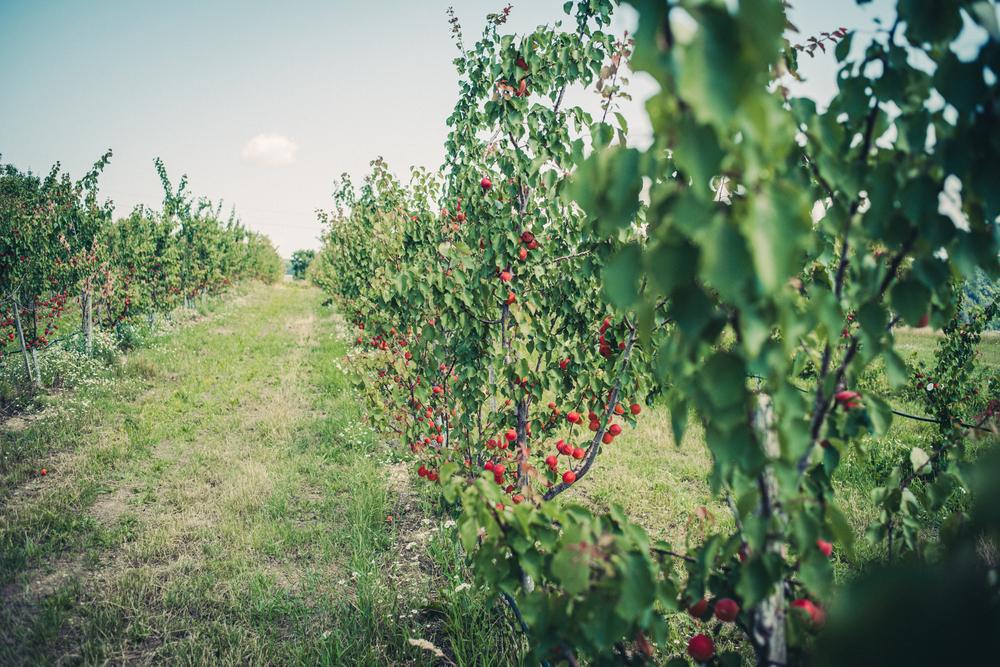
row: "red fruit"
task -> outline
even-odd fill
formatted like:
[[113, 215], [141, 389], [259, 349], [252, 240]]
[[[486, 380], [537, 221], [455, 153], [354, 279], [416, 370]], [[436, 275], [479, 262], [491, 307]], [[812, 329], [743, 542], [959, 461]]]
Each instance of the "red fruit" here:
[[556, 404], [553, 402], [549, 402], [547, 407], [551, 410], [555, 410], [556, 408]]
[[709, 604], [707, 600], [703, 598], [686, 609], [690, 615], [695, 618], [700, 618], [704, 616], [708, 610]]
[[575, 424], [580, 423], [581, 417], [578, 412], [573, 411], [567, 412], [567, 419], [570, 423]]
[[460, 212], [456, 215], [456, 221], [461, 223], [465, 221], [466, 217], [464, 213]]
[[812, 625], [819, 626], [825, 622], [825, 613], [823, 609], [808, 599], [800, 598], [792, 601], [790, 606], [796, 609], [800, 609], [805, 612], [808, 616]]
[[427, 476], [428, 472], [425, 466], [421, 465], [418, 469], [418, 475], [422, 478]]
[[435, 437], [435, 441], [439, 444], [443, 444], [444, 439], [443, 435], [440, 434]]
[[484, 470], [489, 471], [493, 471], [495, 468], [495, 464], [491, 461], [487, 461], [484, 466]]
[[509, 282], [512, 278], [512, 274], [508, 271], [502, 271], [499, 276], [501, 281], [504, 282]]
[[615, 405], [614, 411], [616, 415], [623, 415], [624, 413], [624, 408], [620, 403]]
[[512, 442], [517, 439], [517, 431], [512, 428], [505, 433], [505, 437], [507, 441]]
[[526, 260], [528, 255], [528, 251], [526, 248], [522, 247], [519, 251], [518, 255], [520, 260], [522, 261]]
[[545, 460], [547, 466], [554, 469], [557, 465], [557, 457], [553, 455], [549, 455]]
[[408, 361], [412, 359], [412, 353], [408, 351], [404, 353], [404, 358]]
[[860, 402], [857, 400], [862, 396], [857, 392], [845, 390], [837, 393], [834, 396], [835, 401], [846, 410], [847, 409], [855, 408], [860, 406]]
[[430, 471], [428, 474], [427, 479], [432, 482], [434, 482], [438, 481], [439, 477], [439, 475], [437, 471]]
[[505, 302], [508, 306], [509, 305], [513, 304], [516, 300], [516, 296], [514, 292], [510, 291], [507, 298]]
[[46, 468], [42, 468], [40, 471], [41, 476], [46, 476], [47, 474], [47, 470]]
[[737, 602], [730, 598], [722, 598], [715, 603], [715, 615], [720, 621], [727, 622], [731, 622], [735, 620], [739, 614], [740, 608]]
[[517, 67], [521, 68], [521, 69], [526, 71], [529, 69], [527, 64], [523, 57], [519, 56], [517, 59], [516, 63]]
[[589, 425], [589, 429], [593, 432], [597, 432], [600, 428], [600, 423], [597, 421], [591, 421]]
[[832, 553], [833, 547], [832, 543], [826, 541], [821, 539], [817, 539], [816, 544], [818, 548], [825, 557], [830, 557]]
[[614, 436], [609, 432], [605, 432], [603, 436], [602, 437], [602, 443], [605, 444], [610, 444], [614, 441]]
[[506, 467], [502, 464], [496, 464], [493, 469], [495, 477], [499, 477], [502, 478], [506, 471]]
[[524, 496], [520, 494], [516, 494], [512, 496], [513, 503], [518, 504], [524, 501]]
[[492, 187], [492, 183], [489, 178], [484, 176], [481, 180], [480, 185], [484, 191], [488, 191]]
[[560, 369], [565, 370], [568, 366], [570, 362], [570, 361], [569, 357], [559, 362]]
[[631, 404], [630, 409], [632, 415], [639, 415], [641, 412], [641, 407], [638, 403], [635, 403]]
[[445, 390], [441, 387], [437, 385], [436, 385], [432, 387], [432, 392], [435, 394], [443, 394]]
[[562, 476], [563, 483], [568, 485], [574, 483], [576, 480], [576, 473], [572, 471], [566, 471]]
[[578, 460], [583, 459], [585, 455], [585, 451], [581, 448], [577, 447], [572, 450], [572, 457]]
[[616, 436], [620, 435], [622, 431], [622, 427], [618, 424], [612, 424], [609, 428], [609, 432], [612, 436]]
[[698, 634], [689, 639], [687, 650], [689, 655], [697, 662], [707, 662], [713, 658], [715, 654], [715, 649], [713, 640], [708, 636], [704, 634]]

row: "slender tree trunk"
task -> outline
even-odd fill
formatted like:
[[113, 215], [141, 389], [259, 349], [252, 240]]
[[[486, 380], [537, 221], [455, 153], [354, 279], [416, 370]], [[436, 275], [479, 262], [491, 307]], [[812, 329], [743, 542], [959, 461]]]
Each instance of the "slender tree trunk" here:
[[29, 383], [36, 384], [34, 372], [33, 373], [20, 314], [20, 305], [16, 293], [12, 300], [12, 305], [14, 314], [15, 324], [17, 334], [23, 358], [27, 378]]
[[[42, 383], [42, 380], [40, 370], [40, 366], [35, 345], [33, 345], [30, 351], [35, 371], [36, 385], [40, 387]], [[32, 319], [31, 324], [33, 340], [37, 341], [39, 337], [38, 334], [38, 313], [37, 304], [32, 308], [31, 313]]]
[[90, 291], [84, 287], [81, 293], [82, 326], [84, 335], [85, 351], [88, 356], [92, 355], [93, 343], [93, 332], [92, 328], [93, 322], [93, 314], [92, 297]]
[[[757, 653], [758, 664], [767, 667], [786, 665], [787, 655], [784, 584], [781, 580], [754, 611], [751, 626], [751, 639]], [[770, 396], [761, 392], [757, 398], [757, 407], [754, 413], [753, 426], [767, 458], [771, 460], [780, 457], [780, 445], [775, 427], [775, 420], [773, 404]], [[780, 508], [777, 503], [778, 493], [773, 471], [768, 465], [758, 479], [762, 499], [760, 511], [766, 525], [776, 519], [780, 520]], [[781, 555], [781, 543], [768, 538], [763, 549]]]

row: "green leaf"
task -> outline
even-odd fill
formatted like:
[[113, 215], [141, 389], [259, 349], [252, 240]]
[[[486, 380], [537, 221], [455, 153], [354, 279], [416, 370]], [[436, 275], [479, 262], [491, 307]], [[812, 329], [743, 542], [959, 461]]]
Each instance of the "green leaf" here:
[[589, 563], [587, 558], [576, 545], [565, 546], [553, 557], [551, 566], [553, 578], [561, 584], [570, 595], [575, 595], [585, 591], [589, 583]]
[[746, 370], [742, 360], [738, 355], [726, 352], [719, 352], [712, 356], [704, 366], [702, 373], [702, 383], [711, 400], [716, 407], [723, 408], [731, 407], [745, 402], [747, 394], [746, 387]]
[[930, 290], [917, 280], [910, 278], [899, 281], [891, 290], [891, 307], [909, 324], [916, 327], [922, 318], [928, 311], [928, 304], [930, 297]]
[[670, 402], [670, 415], [672, 432], [675, 446], [680, 447], [686, 430], [688, 418], [688, 407], [686, 402], [679, 395]]
[[711, 319], [714, 310], [710, 301], [701, 289], [696, 286], [692, 286], [675, 290], [669, 305], [669, 311], [680, 329], [685, 335], [693, 338], [697, 337]]
[[748, 278], [752, 278], [752, 262], [745, 239], [734, 226], [718, 218], [711, 225], [710, 242], [702, 243], [703, 273], [705, 281], [729, 301], [740, 303], [748, 298], [746, 283]]
[[652, 606], [655, 601], [656, 587], [655, 580], [648, 561], [644, 556], [638, 553], [629, 553], [623, 559], [623, 566], [619, 568], [619, 573], [623, 579], [621, 586], [619, 600], [615, 608], [616, 612], [626, 620], [635, 620]]
[[962, 20], [959, 9], [960, 3], [956, 0], [936, 0], [929, 2], [922, 0], [899, 0], [897, 9], [900, 18], [906, 25], [906, 36], [913, 44], [948, 42], [957, 36], [962, 26]]
[[877, 435], [884, 435], [889, 429], [891, 425], [893, 415], [890, 407], [885, 401], [878, 397], [871, 394], [865, 394], [864, 401], [867, 412]]
[[793, 189], [789, 184], [770, 188], [766, 194], [758, 195], [754, 201], [754, 214], [746, 219], [748, 237], [759, 279], [766, 290], [773, 292], [781, 288], [796, 271], [800, 263], [805, 242], [809, 235], [811, 224], [808, 210], [805, 206], [801, 191]]
[[909, 459], [914, 473], [920, 474], [923, 470], [930, 462], [930, 457], [921, 447], [915, 447], [910, 451]]
[[711, 196], [712, 192], [710, 185], [711, 180], [721, 172], [721, 164], [724, 154], [713, 129], [709, 126], [697, 123], [685, 117], [679, 129], [679, 137], [675, 152], [675, 159], [682, 170], [692, 179], [695, 190], [703, 196]]
[[739, 570], [739, 577], [735, 589], [742, 600], [744, 608], [753, 608], [771, 592], [777, 580], [775, 576], [774, 568], [768, 566], [769, 554], [764, 554], [747, 561]]
[[829, 593], [833, 579], [833, 569], [830, 560], [816, 548], [808, 548], [813, 545], [808, 545], [805, 553], [799, 562], [799, 578], [809, 591], [814, 595], [821, 598], [826, 597]]
[[637, 304], [642, 265], [640, 248], [636, 245], [628, 245], [623, 248], [610, 259], [603, 272], [605, 293], [613, 304], [622, 309], [628, 309]]
[[647, 250], [647, 269], [654, 286], [662, 293], [668, 294], [679, 285], [691, 282], [697, 269], [699, 249], [685, 240], [670, 238], [655, 244]]
[[853, 549], [854, 537], [854, 531], [848, 519], [836, 504], [828, 502], [826, 505], [826, 517], [827, 523], [834, 537], [836, 542], [842, 545], [851, 553]]
[[886, 366], [886, 373], [890, 383], [893, 388], [899, 388], [908, 384], [909, 380], [910, 371], [905, 362], [892, 348], [887, 348], [882, 351]]

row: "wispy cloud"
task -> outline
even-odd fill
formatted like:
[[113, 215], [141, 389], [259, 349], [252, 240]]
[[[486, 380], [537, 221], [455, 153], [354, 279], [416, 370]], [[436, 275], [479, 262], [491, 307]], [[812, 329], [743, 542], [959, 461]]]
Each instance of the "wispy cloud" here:
[[295, 159], [295, 155], [299, 147], [296, 143], [286, 136], [275, 133], [261, 133], [250, 139], [244, 147], [242, 153], [243, 159], [253, 163], [270, 166], [278, 166], [291, 164]]

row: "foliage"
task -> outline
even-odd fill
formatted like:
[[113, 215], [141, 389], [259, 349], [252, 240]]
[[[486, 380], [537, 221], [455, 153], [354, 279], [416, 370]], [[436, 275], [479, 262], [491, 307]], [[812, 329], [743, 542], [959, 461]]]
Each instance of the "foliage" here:
[[[358, 327], [356, 362], [376, 418], [415, 454], [420, 478], [443, 484], [446, 497], [461, 506], [460, 537], [479, 578], [515, 602], [538, 660], [585, 656], [596, 663], [649, 658], [667, 637], [666, 613], [693, 605], [699, 620], [715, 615], [741, 629], [761, 665], [804, 662], [836, 589], [831, 557], [851, 559], [854, 537], [830, 481], [842, 457], [870, 433], [885, 433], [894, 414], [882, 396], [857, 390], [864, 369], [881, 360], [894, 387], [909, 382], [909, 370], [894, 348], [894, 325], [945, 326], [958, 313], [958, 284], [978, 270], [997, 275], [996, 133], [991, 130], [998, 100], [985, 70], [995, 71], [998, 47], [995, 23], [969, 3], [899, 3], [897, 21], [853, 49], [857, 34], [837, 28], [835, 39], [807, 41], [824, 53], [829, 40], [840, 65], [837, 94], [825, 110], [784, 86], [802, 49], [787, 40], [783, 2], [636, 2], [640, 26], [632, 42], [607, 35], [612, 2], [586, 0], [566, 5], [574, 31], [544, 26], [525, 36], [501, 35], [510, 7], [489, 16], [481, 39], [468, 51], [456, 26], [460, 98], [450, 120], [442, 177], [416, 171], [404, 186], [379, 158], [358, 191], [346, 179], [338, 190], [312, 280], [332, 294]], [[598, 456], [657, 393], [666, 394], [678, 443], [691, 416], [701, 422], [713, 459], [712, 488], [734, 513], [734, 527], [682, 552], [654, 543], [619, 510], [600, 517], [571, 504], [549, 502], [592, 470]], [[952, 418], [961, 415], [980, 318], [978, 324], [952, 325], [938, 361], [959, 386], [942, 402], [928, 406], [942, 433], [935, 453], [943, 471], [953, 454], [963, 467], [974, 460]], [[643, 152], [627, 146], [624, 119], [612, 114], [618, 70], [628, 57], [662, 88], [647, 103], [655, 141]], [[940, 510], [958, 486], [946, 470], [920, 510], [900, 512], [907, 473], [890, 477], [884, 489], [884, 530], [869, 533], [878, 542], [901, 533], [906, 550], [915, 550], [927, 511]], [[961, 11], [990, 34], [975, 56], [963, 62], [948, 47], [962, 26]], [[593, 85], [604, 91], [600, 120], [563, 103], [567, 87]], [[700, 663], [715, 660], [713, 639], [698, 634], [688, 650]], [[958, 212], [941, 213], [938, 201], [959, 185]]]
[[37, 386], [45, 383], [36, 350], [73, 338], [76, 333], [55, 337], [63, 324], [62, 316], [73, 304], [73, 296], [79, 295], [83, 352], [93, 355], [92, 321], [115, 330], [123, 343], [134, 337], [128, 325], [170, 310], [201, 295], [217, 294], [236, 281], [255, 278], [273, 283], [280, 275], [280, 259], [267, 237], [246, 230], [232, 214], [223, 220], [220, 206], [213, 209], [206, 199], [195, 201], [186, 194], [186, 178], [173, 190], [161, 161], [155, 163], [166, 191], [162, 214], [138, 208], [125, 218], [114, 220], [111, 201], [98, 202], [98, 177], [112, 156], [109, 150], [80, 181], [74, 181], [57, 164], [44, 179], [9, 165], [0, 166], [0, 341], [0, 354], [21, 353], [26, 376]]
[[298, 250], [293, 253], [290, 260], [289, 265], [291, 275], [296, 279], [301, 280], [305, 278], [310, 265], [315, 257], [315, 251], [306, 249], [308, 250]]

